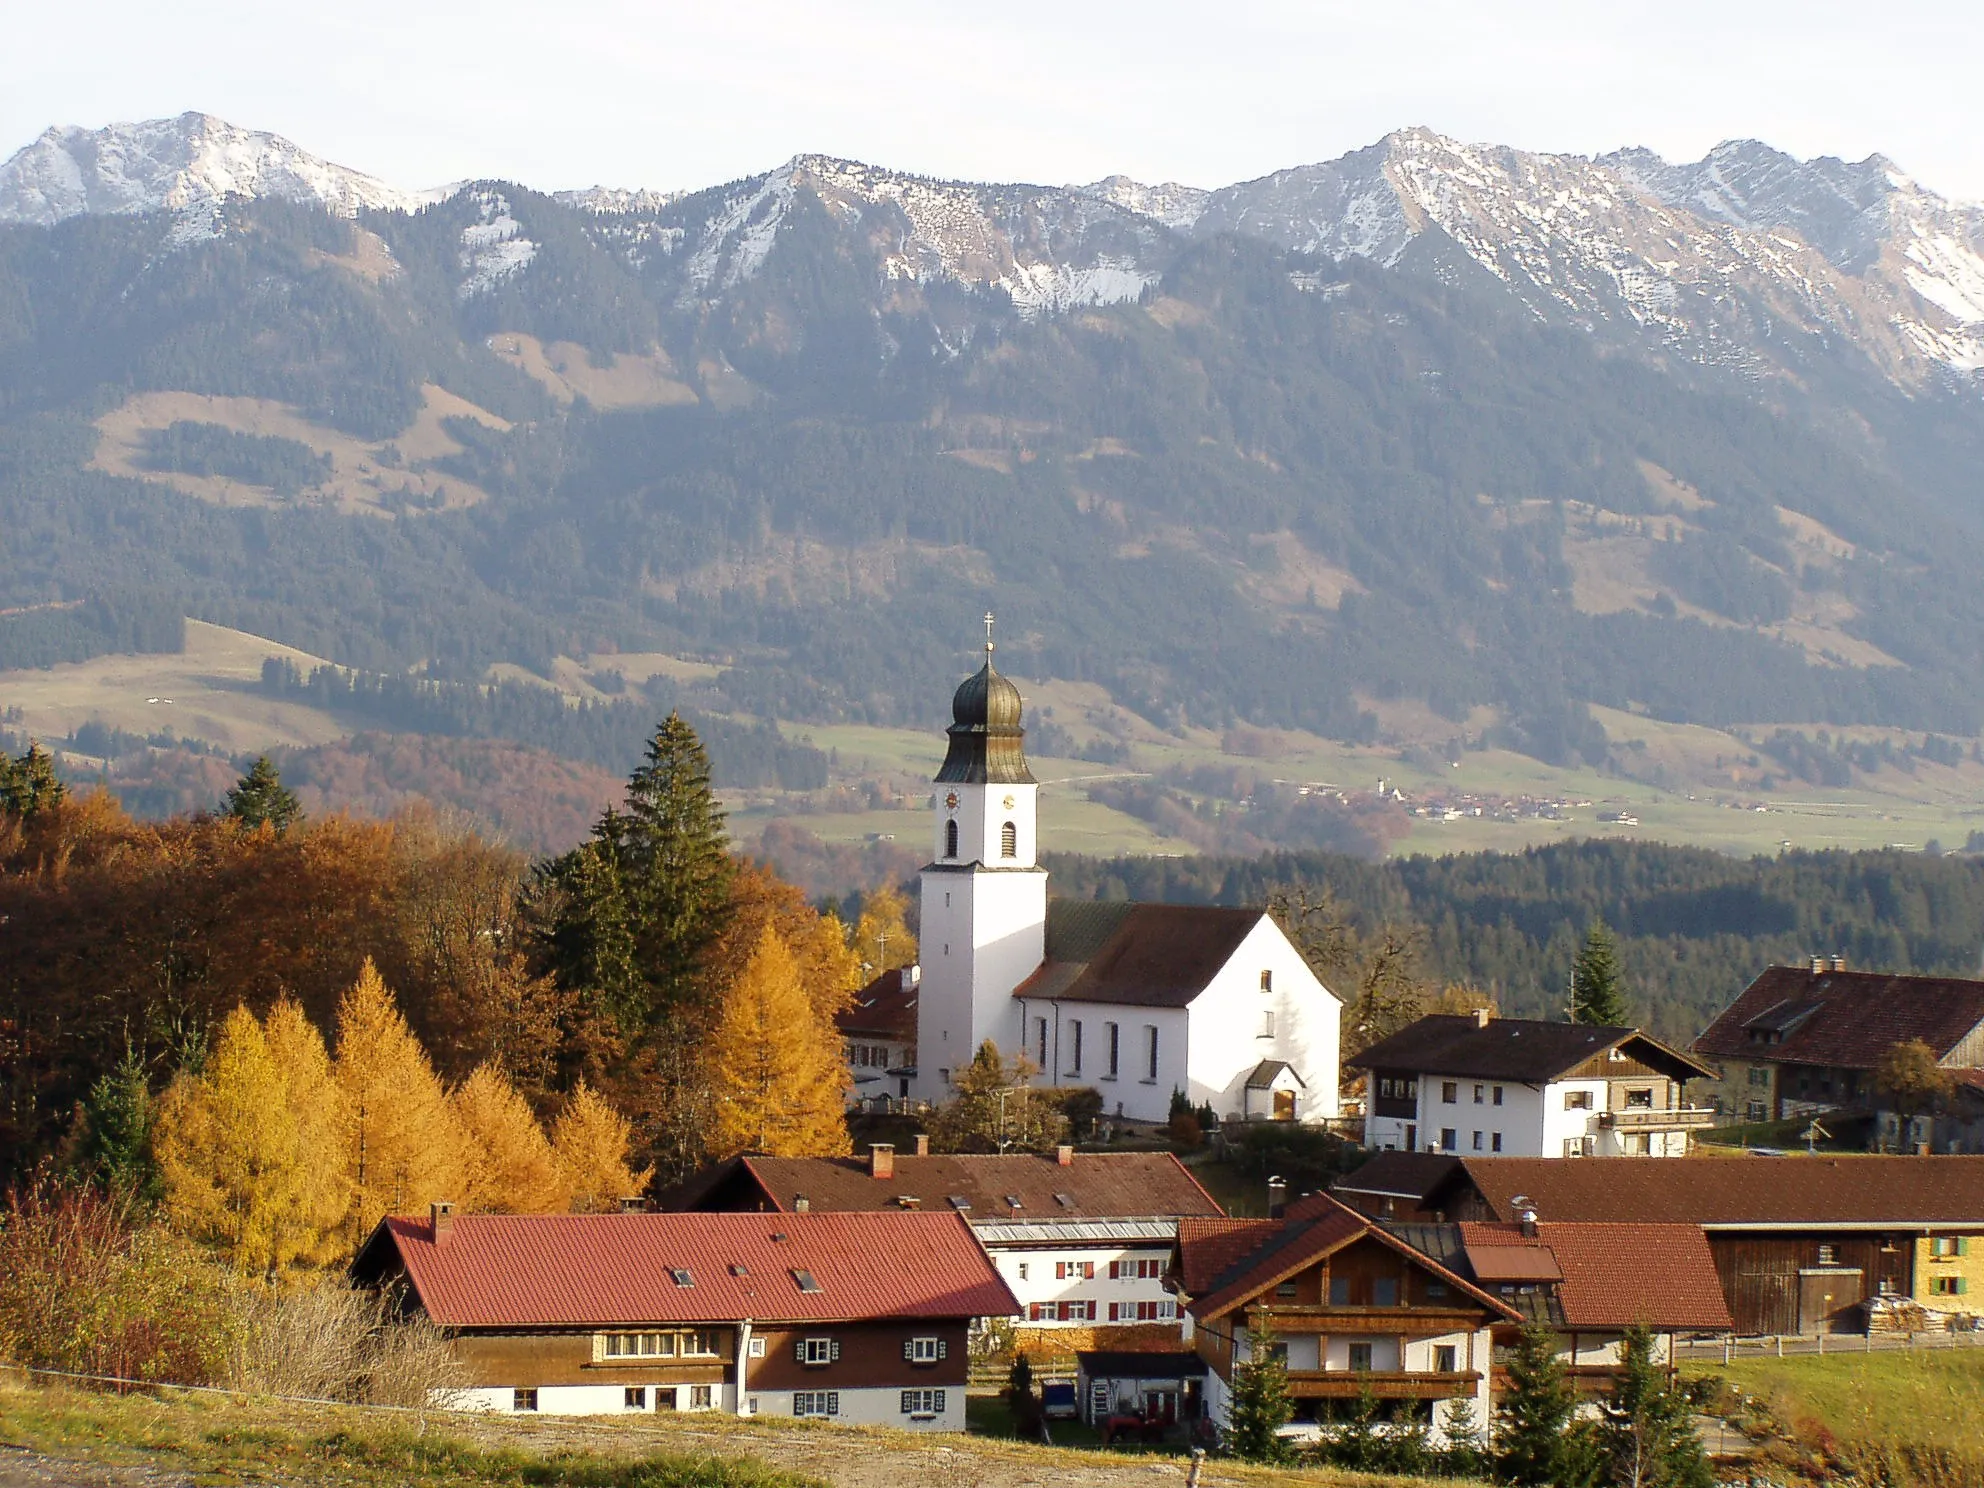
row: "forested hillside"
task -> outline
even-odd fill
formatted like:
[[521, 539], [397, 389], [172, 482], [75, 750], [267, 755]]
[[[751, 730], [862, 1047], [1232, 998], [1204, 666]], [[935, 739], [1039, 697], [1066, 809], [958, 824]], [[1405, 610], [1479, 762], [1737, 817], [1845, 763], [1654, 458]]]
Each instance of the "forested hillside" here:
[[[1454, 719], [1488, 704], [1500, 741], [1549, 760], [1599, 762], [1607, 743], [1588, 702], [1704, 722], [1876, 723], [1973, 734], [1984, 720], [1975, 400], [1818, 362], [1800, 383], [1630, 355], [1524, 311], [1483, 277], [1333, 262], [1254, 240], [1135, 229], [1164, 270], [1136, 299], [1051, 312], [891, 268], [887, 211], [853, 220], [798, 187], [748, 276], [704, 282], [670, 253], [713, 205], [695, 196], [658, 213], [599, 213], [510, 186], [480, 186], [418, 213], [367, 212], [354, 222], [275, 200], [225, 207], [217, 236], [176, 238], [163, 216], [0, 228], [0, 610], [87, 601], [90, 616], [148, 615], [161, 604], [381, 675], [416, 668], [438, 682], [481, 677], [489, 664], [638, 649], [694, 656], [721, 668], [704, 702], [762, 718], [928, 723], [989, 607], [1002, 616], [1002, 657], [1019, 675], [1095, 682], [1157, 721], [1302, 726], [1344, 739], [1368, 735], [1371, 699], [1419, 699]], [[26, 665], [157, 641], [155, 625], [0, 616], [0, 648]], [[471, 245], [506, 233], [532, 250], [520, 270]]]
[[1508, 1014], [1564, 1017], [1571, 964], [1590, 924], [1601, 919], [1618, 935], [1632, 1009], [1657, 1033], [1685, 1043], [1767, 966], [1838, 954], [1865, 969], [1974, 974], [1984, 949], [1984, 859], [1894, 852], [1800, 852], [1745, 860], [1685, 847], [1590, 841], [1510, 855], [1492, 853], [1405, 858], [1382, 864], [1326, 854], [1276, 854], [1258, 858], [1056, 859], [1049, 862], [1055, 892], [1073, 897], [1152, 899], [1197, 903], [1260, 904], [1293, 887], [1329, 891], [1348, 922], [1369, 934], [1388, 924], [1418, 935], [1422, 968], [1434, 979], [1466, 983], [1489, 993]]

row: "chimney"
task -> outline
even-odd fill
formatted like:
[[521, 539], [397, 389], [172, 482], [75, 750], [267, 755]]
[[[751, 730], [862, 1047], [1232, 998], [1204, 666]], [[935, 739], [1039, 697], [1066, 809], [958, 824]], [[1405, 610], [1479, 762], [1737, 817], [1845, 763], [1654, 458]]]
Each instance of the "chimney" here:
[[1268, 1214], [1270, 1218], [1279, 1219], [1285, 1216], [1287, 1193], [1287, 1184], [1283, 1178], [1277, 1175], [1269, 1178], [1267, 1184]]
[[1473, 1024], [1478, 1029], [1485, 1029], [1489, 1024], [1493, 1015], [1493, 1009], [1484, 1006], [1471, 1009]]
[[432, 1242], [438, 1247], [446, 1244], [451, 1234], [454, 1221], [454, 1207], [452, 1201], [436, 1201], [430, 1205], [430, 1222]]
[[914, 1143], [914, 1155], [918, 1157], [929, 1157], [929, 1144], [930, 1140], [927, 1134], [920, 1133], [915, 1136]]
[[893, 1144], [878, 1143], [871, 1145], [870, 1162], [870, 1177], [877, 1179], [886, 1179], [893, 1178], [895, 1171], [895, 1152]]
[[808, 1196], [802, 1193], [795, 1195], [793, 1202], [793, 1213], [810, 1213], [810, 1200]]
[[1835, 955], [1831, 958], [1830, 969], [1835, 972], [1844, 972], [1848, 970], [1848, 964], [1846, 958], [1842, 955]]
[[1061, 1144], [1056, 1147], [1055, 1154], [1057, 1165], [1061, 1167], [1071, 1167], [1074, 1155], [1074, 1147], [1069, 1144]]
[[1523, 1209], [1520, 1219], [1522, 1234], [1528, 1238], [1534, 1238], [1538, 1235], [1537, 1216], [1535, 1209]]
[[1825, 957], [1816, 955], [1810, 958], [1810, 969], [1813, 974], [1823, 974], [1827, 969], [1827, 961]]

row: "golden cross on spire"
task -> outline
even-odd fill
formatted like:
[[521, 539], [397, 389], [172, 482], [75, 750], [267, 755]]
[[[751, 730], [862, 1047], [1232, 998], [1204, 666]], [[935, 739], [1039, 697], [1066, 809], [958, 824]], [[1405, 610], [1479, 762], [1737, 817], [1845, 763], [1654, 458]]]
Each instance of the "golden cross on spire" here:
[[986, 630], [986, 638], [985, 649], [989, 657], [995, 648], [993, 637], [993, 632], [995, 616], [993, 612], [989, 611], [984, 616], [984, 622]]

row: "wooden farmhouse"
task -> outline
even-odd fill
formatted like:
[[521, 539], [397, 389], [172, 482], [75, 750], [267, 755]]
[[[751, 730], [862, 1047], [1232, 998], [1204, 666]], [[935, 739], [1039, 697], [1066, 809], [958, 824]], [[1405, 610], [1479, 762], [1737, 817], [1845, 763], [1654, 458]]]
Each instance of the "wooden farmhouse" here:
[[379, 1225], [354, 1263], [354, 1279], [376, 1287], [404, 1288], [405, 1306], [430, 1318], [451, 1340], [471, 1382], [447, 1403], [482, 1411], [586, 1415], [701, 1410], [950, 1431], [964, 1430], [968, 1331], [979, 1318], [1009, 1316], [1017, 1305], [963, 1219], [955, 1213], [464, 1215], [437, 1204], [428, 1219], [388, 1218]]

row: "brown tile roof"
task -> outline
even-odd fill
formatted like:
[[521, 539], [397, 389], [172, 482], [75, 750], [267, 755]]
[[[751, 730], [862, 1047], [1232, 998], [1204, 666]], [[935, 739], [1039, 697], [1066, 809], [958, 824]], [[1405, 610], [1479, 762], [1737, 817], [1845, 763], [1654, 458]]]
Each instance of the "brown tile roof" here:
[[1044, 964], [1014, 990], [1016, 998], [1046, 997], [1137, 1006], [1182, 1007], [1191, 1004], [1265, 916], [1259, 909], [1163, 904], [1133, 904], [1056, 900], [1049, 902]]
[[1353, 1171], [1337, 1180], [1332, 1187], [1336, 1191], [1411, 1201], [1416, 1206], [1422, 1206], [1444, 1184], [1460, 1171], [1460, 1158], [1451, 1155], [1397, 1151], [1382, 1151], [1375, 1154]]
[[836, 1016], [837, 1028], [845, 1035], [866, 1035], [914, 1044], [916, 1038], [918, 987], [903, 968], [884, 972], [856, 993], [850, 1006]]
[[[1561, 1279], [1554, 1289], [1564, 1328], [1619, 1329], [1641, 1321], [1660, 1330], [1725, 1331], [1734, 1327], [1704, 1231], [1694, 1224], [1538, 1223], [1536, 1237], [1526, 1237], [1518, 1224], [1464, 1223], [1459, 1227], [1477, 1280], [1490, 1281], [1479, 1258], [1521, 1249], [1544, 1253]], [[1505, 1273], [1515, 1275], [1526, 1268], [1511, 1263]]]
[[953, 1197], [964, 1199], [966, 1217], [975, 1220], [1052, 1220], [1217, 1216], [1224, 1212], [1172, 1153], [1077, 1153], [1065, 1168], [1051, 1155], [1036, 1154], [895, 1156], [893, 1177], [872, 1178], [867, 1158], [792, 1158], [746, 1157], [740, 1160], [770, 1204], [789, 1212], [802, 1194], [813, 1212], [897, 1210], [903, 1197], [914, 1198], [923, 1210], [951, 1210]]
[[[1213, 1275], [1211, 1290], [1199, 1296], [1186, 1286], [1189, 1310], [1196, 1320], [1210, 1320], [1242, 1306], [1282, 1280], [1355, 1241], [1368, 1236], [1442, 1278], [1506, 1321], [1518, 1320], [1516, 1309], [1389, 1233], [1374, 1222], [1323, 1194], [1305, 1197], [1299, 1212], [1279, 1221], [1265, 1221], [1266, 1228], [1248, 1235], [1258, 1241], [1253, 1248], [1231, 1259]], [[1187, 1253], [1193, 1244], [1210, 1244], [1226, 1255], [1239, 1248], [1237, 1231], [1187, 1238], [1186, 1226], [1180, 1225], [1181, 1278], [1210, 1272], [1209, 1260], [1192, 1261]]]
[[1344, 1062], [1354, 1068], [1393, 1069], [1488, 1080], [1543, 1081], [1561, 1076], [1613, 1048], [1677, 1078], [1712, 1078], [1714, 1072], [1636, 1029], [1497, 1017], [1480, 1026], [1470, 1015], [1435, 1015], [1424, 1017]]
[[1984, 1156], [1868, 1156], [1826, 1157], [1701, 1156], [1686, 1158], [1601, 1158], [1595, 1159], [1465, 1158], [1455, 1187], [1479, 1192], [1492, 1218], [1514, 1221], [1520, 1195], [1542, 1220], [1688, 1224], [1732, 1229], [1778, 1226], [1859, 1226], [1984, 1225]]
[[[425, 1219], [388, 1218], [368, 1243], [360, 1267], [379, 1265], [382, 1246], [395, 1248], [425, 1311], [440, 1326], [485, 1328], [727, 1322], [747, 1318], [767, 1323], [1008, 1316], [1020, 1308], [966, 1224], [953, 1214], [744, 1215], [643, 1213], [596, 1215], [461, 1215], [439, 1247]], [[803, 1290], [793, 1271], [808, 1272], [819, 1289]], [[677, 1285], [671, 1272], [686, 1268], [692, 1285]]]
[[[1984, 1020], [1984, 981], [1964, 979], [1827, 970], [1815, 973], [1808, 967], [1771, 967], [1760, 975], [1692, 1044], [1697, 1055], [1871, 1070], [1894, 1044], [1921, 1039], [1943, 1059]], [[1777, 1043], [1752, 1037], [1752, 1032], [1782, 1036]]]
[[1213, 1289], [1220, 1275], [1259, 1248], [1266, 1238], [1280, 1228], [1279, 1220], [1248, 1218], [1244, 1219], [1183, 1219], [1179, 1227], [1180, 1283], [1188, 1296], [1202, 1295]]

